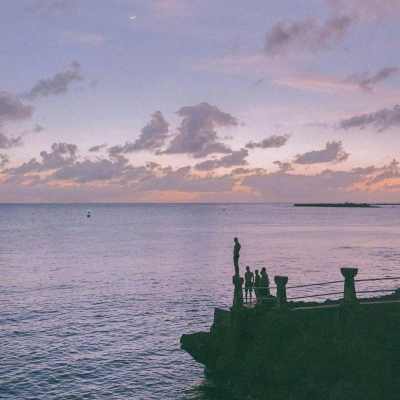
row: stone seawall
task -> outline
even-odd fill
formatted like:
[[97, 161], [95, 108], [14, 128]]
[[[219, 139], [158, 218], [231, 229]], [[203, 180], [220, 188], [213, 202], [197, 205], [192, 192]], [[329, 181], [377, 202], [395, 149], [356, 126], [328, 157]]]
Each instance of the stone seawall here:
[[329, 307], [291, 308], [282, 309], [258, 307], [248, 309], [244, 307], [234, 308], [230, 311], [215, 309], [214, 322], [209, 332], [202, 332], [181, 336], [181, 345], [195, 360], [205, 365], [206, 374], [226, 383], [241, 399], [308, 400], [357, 400], [400, 400], [400, 301], [389, 302], [371, 302], [367, 304], [343, 305], [333, 305]]

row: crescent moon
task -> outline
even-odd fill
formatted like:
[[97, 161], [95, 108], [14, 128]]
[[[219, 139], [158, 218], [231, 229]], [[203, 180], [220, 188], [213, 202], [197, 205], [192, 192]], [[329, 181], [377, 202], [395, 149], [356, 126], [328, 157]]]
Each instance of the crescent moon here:
[[130, 19], [135, 19], [136, 18], [136, 14], [135, 16], [130, 16]]

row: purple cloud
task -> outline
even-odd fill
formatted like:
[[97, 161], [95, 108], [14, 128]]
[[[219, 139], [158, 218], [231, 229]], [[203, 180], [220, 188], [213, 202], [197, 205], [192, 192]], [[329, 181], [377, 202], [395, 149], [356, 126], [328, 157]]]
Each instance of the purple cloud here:
[[38, 133], [44, 130], [45, 128], [37, 124], [36, 124], [33, 130], [34, 133]]
[[232, 190], [236, 182], [234, 178], [226, 175], [219, 177], [208, 176], [204, 177], [197, 177], [190, 174], [191, 167], [188, 166], [174, 170], [170, 168], [164, 169], [164, 173], [163, 176], [155, 176], [149, 179], [143, 180], [138, 183], [138, 189], [146, 191], [170, 191], [193, 192], [223, 192]]
[[378, 183], [383, 181], [387, 179], [399, 178], [400, 176], [399, 162], [397, 162], [394, 158], [391, 163], [389, 165], [385, 166], [380, 170], [383, 171], [373, 177], [367, 181], [366, 185], [369, 186], [375, 183]]
[[111, 161], [104, 159], [93, 162], [89, 160], [86, 160], [82, 162], [76, 162], [71, 165], [65, 165], [52, 174], [50, 178], [54, 180], [67, 180], [79, 183], [84, 183], [96, 181], [109, 180], [117, 178], [122, 176], [128, 160], [121, 156], [115, 161]]
[[16, 147], [22, 145], [22, 138], [20, 137], [14, 138], [10, 138], [6, 136], [2, 133], [0, 131], [0, 148], [4, 149], [9, 148]]
[[160, 148], [164, 145], [165, 141], [168, 137], [168, 127], [169, 125], [165, 120], [161, 111], [158, 111], [151, 115], [152, 118], [148, 124], [141, 129], [141, 134], [137, 140], [133, 143], [127, 142], [123, 145], [117, 145], [110, 148], [109, 151], [110, 156], [115, 156], [118, 154], [124, 154], [146, 150], [155, 150]]
[[84, 79], [80, 72], [80, 64], [75, 60], [71, 62], [70, 67], [67, 71], [58, 73], [52, 78], [47, 79], [43, 79], [37, 82], [34, 86], [29, 93], [23, 94], [22, 97], [33, 100], [39, 97], [44, 97], [52, 95], [59, 95], [67, 93], [68, 88], [73, 81], [79, 81]]
[[348, 129], [356, 127], [363, 129], [368, 125], [372, 125], [376, 130], [380, 132], [385, 130], [391, 127], [400, 125], [400, 105], [394, 105], [393, 109], [389, 109], [385, 108], [374, 112], [356, 115], [350, 118], [341, 120], [336, 128], [341, 129]]
[[378, 71], [375, 75], [371, 76], [368, 71], [351, 75], [346, 79], [346, 82], [350, 82], [358, 84], [360, 88], [364, 91], [371, 92], [376, 84], [381, 81], [386, 79], [395, 74], [399, 72], [399, 68], [395, 67], [387, 67], [389, 68], [384, 68]]
[[194, 106], [183, 107], [176, 113], [183, 118], [181, 125], [178, 129], [178, 133], [171, 142], [168, 148], [163, 152], [159, 152], [159, 154], [165, 153], [168, 154], [189, 154], [196, 158], [200, 158], [215, 153], [230, 153], [233, 151], [224, 144], [218, 141], [219, 138], [215, 130], [216, 127], [229, 127], [238, 125], [237, 119], [229, 114], [221, 111], [216, 107], [204, 102]]
[[270, 54], [276, 54], [289, 47], [297, 44], [312, 50], [327, 48], [333, 43], [343, 38], [346, 34], [353, 21], [352, 17], [345, 15], [335, 15], [321, 24], [312, 17], [308, 16], [303, 19], [294, 22], [286, 21], [281, 21], [274, 25], [270, 31], [265, 35], [265, 51]]
[[9, 159], [8, 155], [1, 153], [0, 154], [0, 166], [1, 168], [5, 166], [9, 161]]
[[256, 143], [255, 143], [251, 141], [245, 145], [245, 147], [250, 149], [259, 148], [279, 148], [285, 145], [290, 135], [286, 135], [280, 136], [273, 135], [269, 137], [260, 142]]
[[18, 97], [13, 94], [9, 93], [5, 91], [0, 91], [0, 124], [9, 121], [14, 121], [23, 120], [31, 118], [33, 111], [32, 106], [26, 106], [20, 101]]
[[357, 192], [348, 190], [354, 185], [365, 181], [365, 176], [354, 170], [348, 171], [339, 171], [325, 170], [314, 175], [304, 175], [278, 172], [272, 173], [259, 173], [246, 176], [240, 184], [249, 187], [264, 201], [271, 202], [312, 202], [347, 201], [365, 201], [366, 191]]
[[107, 145], [105, 142], [104, 144], [100, 145], [93, 146], [87, 150], [90, 152], [98, 152], [102, 149], [108, 146]]
[[76, 154], [77, 150], [77, 146], [73, 144], [61, 143], [54, 143], [51, 147], [52, 152], [42, 151], [41, 150], [40, 155], [43, 161], [39, 162], [34, 158], [18, 167], [8, 169], [3, 171], [3, 173], [15, 174], [18, 175], [23, 174], [34, 171], [46, 171], [63, 167], [63, 166], [73, 164], [77, 158]]
[[280, 173], [281, 172], [285, 172], [294, 170], [293, 169], [292, 164], [288, 162], [286, 162], [274, 161], [273, 164], [278, 165]]
[[336, 163], [344, 161], [348, 158], [349, 154], [344, 151], [342, 147], [342, 143], [333, 141], [334, 142], [327, 142], [325, 149], [308, 152], [301, 155], [296, 155], [294, 163], [301, 164], [310, 164], [321, 163], [332, 162]]
[[232, 153], [217, 160], [208, 160], [198, 164], [196, 164], [194, 168], [201, 171], [210, 171], [217, 168], [221, 167], [228, 168], [235, 166], [243, 166], [248, 164], [245, 159], [248, 155], [248, 150], [242, 149], [238, 151], [233, 151]]

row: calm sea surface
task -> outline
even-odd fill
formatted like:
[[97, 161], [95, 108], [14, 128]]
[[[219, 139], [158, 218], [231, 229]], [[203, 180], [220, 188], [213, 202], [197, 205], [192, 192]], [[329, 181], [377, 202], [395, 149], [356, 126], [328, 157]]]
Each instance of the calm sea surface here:
[[[341, 280], [340, 267], [359, 267], [358, 279], [388, 276], [400, 276], [400, 207], [394, 206], [367, 209], [319, 208], [298, 208], [291, 205], [224, 205], [213, 204], [145, 205], [0, 205], [0, 399], [230, 399], [229, 394], [207, 382], [203, 375], [203, 368], [179, 347], [180, 334], [206, 330], [211, 326], [214, 306], [227, 308], [231, 305], [233, 290], [231, 279], [234, 271], [232, 260], [233, 237], [237, 236], [242, 246], [240, 264], [242, 273], [247, 264], [253, 270], [265, 266], [272, 282], [273, 275], [286, 275], [290, 278], [287, 286]], [[393, 281], [364, 283], [363, 290], [396, 288]], [[308, 289], [288, 289], [288, 297], [321, 293], [321, 288], [312, 287]], [[326, 292], [342, 291], [343, 284], [322, 288]], [[317, 300], [340, 297], [323, 296]], [[89, 218], [85, 217], [89, 209], [93, 215]]]

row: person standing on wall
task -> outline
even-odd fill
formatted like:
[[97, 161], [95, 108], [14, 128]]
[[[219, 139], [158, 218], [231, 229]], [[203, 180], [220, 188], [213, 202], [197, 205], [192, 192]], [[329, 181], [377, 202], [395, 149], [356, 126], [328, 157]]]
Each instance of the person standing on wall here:
[[240, 255], [239, 254], [241, 247], [237, 237], [235, 237], [234, 240], [235, 243], [233, 251], [233, 259], [235, 271], [235, 275], [238, 275], [239, 277], [239, 259]]
[[261, 270], [261, 277], [260, 281], [261, 285], [260, 293], [263, 299], [264, 299], [270, 296], [270, 291], [269, 287], [270, 283], [269, 278], [267, 274], [266, 269], [264, 266]]
[[257, 301], [257, 305], [259, 302], [260, 290], [261, 282], [261, 278], [259, 274], [259, 272], [256, 268], [255, 272], [254, 283], [254, 290]]
[[245, 302], [247, 303], [248, 293], [249, 291], [250, 304], [252, 300], [252, 294], [254, 283], [254, 273], [250, 271], [250, 267], [248, 266], [246, 266], [245, 279]]

